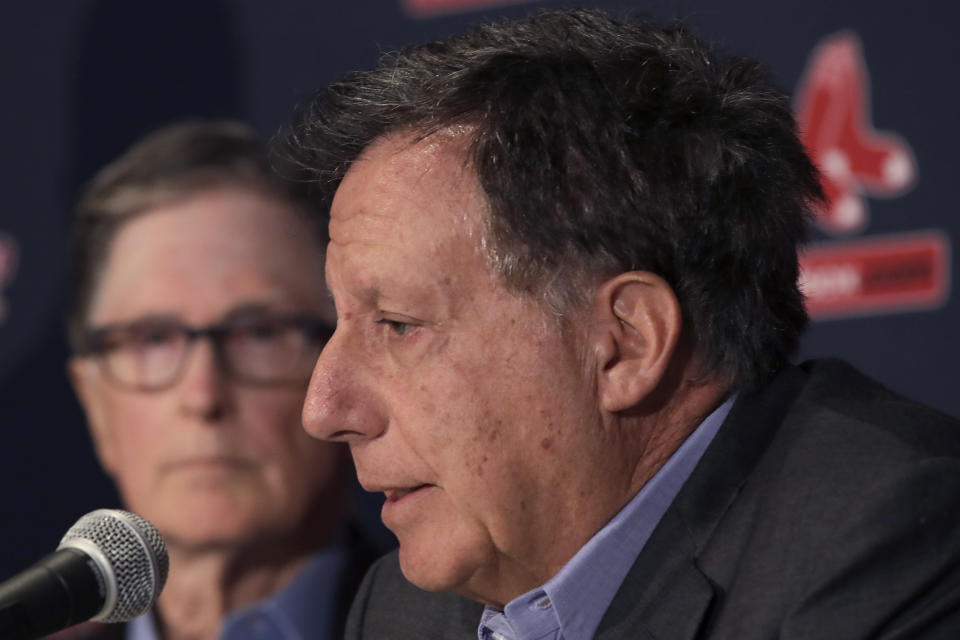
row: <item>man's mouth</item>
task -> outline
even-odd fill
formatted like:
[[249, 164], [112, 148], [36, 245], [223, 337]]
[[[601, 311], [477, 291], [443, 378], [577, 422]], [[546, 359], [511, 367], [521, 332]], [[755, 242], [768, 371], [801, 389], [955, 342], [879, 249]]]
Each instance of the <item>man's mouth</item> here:
[[394, 502], [399, 500], [411, 493], [429, 486], [427, 483], [406, 488], [386, 490], [385, 492], [386, 500], [389, 502]]

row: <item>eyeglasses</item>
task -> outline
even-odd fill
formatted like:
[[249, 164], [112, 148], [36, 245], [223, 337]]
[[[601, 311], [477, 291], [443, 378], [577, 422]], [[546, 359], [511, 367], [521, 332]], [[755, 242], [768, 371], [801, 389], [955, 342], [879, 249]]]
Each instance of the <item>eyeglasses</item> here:
[[262, 385], [282, 384], [302, 380], [308, 377], [324, 345], [334, 331], [321, 320], [311, 315], [256, 315], [251, 317], [240, 317], [218, 324], [192, 328], [171, 320], [151, 319], [90, 329], [86, 335], [85, 346], [79, 355], [97, 358], [106, 377], [119, 386], [142, 391], [159, 391], [169, 388], [179, 380], [192, 347], [198, 337], [211, 339], [217, 363], [225, 374], [237, 381]]

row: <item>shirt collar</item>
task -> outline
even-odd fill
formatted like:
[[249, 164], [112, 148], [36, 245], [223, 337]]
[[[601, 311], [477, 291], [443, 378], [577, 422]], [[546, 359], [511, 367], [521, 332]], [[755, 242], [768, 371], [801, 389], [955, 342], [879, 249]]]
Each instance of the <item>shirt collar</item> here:
[[[532, 640], [546, 637], [567, 640], [590, 640], [628, 572], [658, 523], [697, 464], [728, 414], [736, 396], [729, 398], [709, 415], [623, 509], [582, 547], [558, 573], [541, 587], [520, 596], [507, 604], [503, 612], [487, 607], [484, 612], [478, 632], [480, 640], [492, 637], [486, 628], [512, 640]], [[550, 636], [550, 627], [559, 630]]]

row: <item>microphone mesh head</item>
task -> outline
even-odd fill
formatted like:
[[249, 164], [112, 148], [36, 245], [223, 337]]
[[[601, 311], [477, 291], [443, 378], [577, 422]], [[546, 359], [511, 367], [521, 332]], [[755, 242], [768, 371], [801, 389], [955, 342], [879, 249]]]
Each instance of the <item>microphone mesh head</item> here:
[[100, 612], [94, 619], [103, 622], [119, 622], [132, 620], [150, 609], [165, 584], [169, 562], [164, 542], [153, 525], [135, 514], [123, 510], [101, 509], [82, 516], [67, 532], [61, 541], [60, 548], [73, 546], [79, 542], [92, 543], [108, 561], [115, 577], [117, 598], [113, 606]]

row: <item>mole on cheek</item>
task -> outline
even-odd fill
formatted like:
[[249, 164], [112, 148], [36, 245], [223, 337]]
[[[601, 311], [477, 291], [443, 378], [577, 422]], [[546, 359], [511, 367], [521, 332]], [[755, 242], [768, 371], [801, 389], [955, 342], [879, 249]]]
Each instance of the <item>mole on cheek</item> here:
[[481, 459], [479, 460], [475, 470], [475, 474], [479, 477], [484, 477], [484, 470], [486, 465], [488, 461], [488, 456], [485, 454], [483, 454]]
[[487, 440], [492, 443], [499, 439], [501, 434], [500, 434], [503, 424], [501, 419], [497, 419], [491, 427], [487, 431]]
[[[435, 414], [437, 410], [436, 404], [427, 401], [423, 401], [420, 405], [424, 412], [428, 414]], [[429, 397], [428, 389], [426, 385], [420, 385], [419, 390], [423, 396], [420, 397]]]

